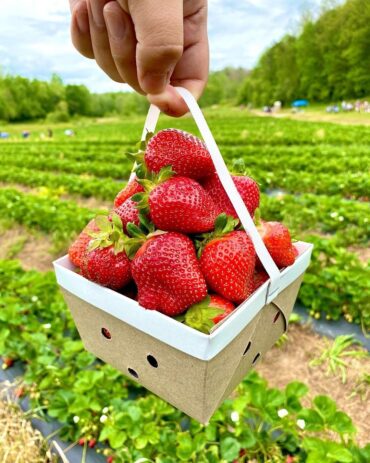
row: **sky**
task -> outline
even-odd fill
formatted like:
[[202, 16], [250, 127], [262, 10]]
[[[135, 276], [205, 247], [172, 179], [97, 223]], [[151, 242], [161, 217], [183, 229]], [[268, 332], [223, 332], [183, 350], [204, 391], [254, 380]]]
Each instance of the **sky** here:
[[[100, 70], [94, 61], [82, 57], [73, 47], [70, 40], [69, 31], [70, 12], [67, 0], [1, 0], [0, 13], [0, 64], [3, 72], [22, 75], [30, 78], [49, 79], [52, 73], [60, 75], [65, 83], [85, 84], [91, 91], [98, 92], [124, 90], [128, 88], [112, 81]], [[297, 31], [302, 13], [318, 6], [321, 0], [209, 0], [209, 35], [211, 55], [210, 66], [213, 71], [228, 66], [251, 68], [256, 64], [261, 53], [285, 34]]]

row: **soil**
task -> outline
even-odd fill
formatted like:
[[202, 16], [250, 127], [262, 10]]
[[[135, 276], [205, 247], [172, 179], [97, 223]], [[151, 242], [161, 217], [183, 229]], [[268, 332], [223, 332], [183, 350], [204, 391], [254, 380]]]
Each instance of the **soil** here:
[[34, 269], [42, 272], [52, 270], [52, 263], [57, 256], [51, 252], [52, 244], [48, 236], [44, 234], [31, 233], [30, 231], [20, 226], [16, 226], [2, 232], [0, 238], [0, 259], [7, 259], [11, 258], [20, 260], [22, 267], [26, 270]]
[[[65, 194], [59, 197], [62, 200], [66, 200], [75, 201], [79, 206], [88, 208], [93, 209], [111, 209], [113, 204], [113, 200], [109, 201], [104, 200], [93, 197], [85, 197], [74, 195]], [[40, 188], [33, 188], [25, 185], [19, 184], [8, 183], [0, 182], [0, 188], [13, 188], [18, 190], [24, 193], [33, 194], [37, 194]]]
[[364, 263], [364, 264], [368, 264], [370, 260], [370, 247], [365, 248], [361, 247], [352, 246], [348, 248], [348, 252], [349, 251], [355, 254], [356, 254], [360, 261]]
[[[370, 440], [370, 429], [369, 412], [367, 406], [370, 394], [370, 388], [362, 379], [365, 373], [370, 374], [370, 355], [365, 358], [341, 357], [348, 364], [346, 381], [343, 385], [341, 375], [336, 376], [327, 373], [327, 364], [316, 366], [309, 366], [311, 360], [320, 356], [323, 350], [327, 348], [329, 343], [333, 342], [312, 332], [310, 328], [298, 325], [290, 325], [288, 333], [288, 340], [280, 347], [275, 347], [268, 352], [256, 369], [269, 383], [271, 387], [284, 388], [290, 381], [301, 381], [308, 385], [310, 391], [303, 402], [306, 406], [310, 406], [310, 399], [319, 394], [328, 395], [337, 402], [337, 406], [351, 417], [358, 431], [357, 439], [360, 445], [366, 445]], [[353, 345], [350, 350], [357, 349]]]

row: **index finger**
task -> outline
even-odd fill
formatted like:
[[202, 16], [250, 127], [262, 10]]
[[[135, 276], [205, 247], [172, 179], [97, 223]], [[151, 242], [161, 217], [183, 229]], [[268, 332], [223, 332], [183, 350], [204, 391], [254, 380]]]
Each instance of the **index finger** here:
[[136, 60], [138, 74], [138, 78], [140, 86], [146, 93], [157, 94], [163, 92], [169, 81], [173, 71], [183, 52], [183, 1], [181, 0], [147, 0], [128, 0], [128, 6], [134, 25], [137, 39]]

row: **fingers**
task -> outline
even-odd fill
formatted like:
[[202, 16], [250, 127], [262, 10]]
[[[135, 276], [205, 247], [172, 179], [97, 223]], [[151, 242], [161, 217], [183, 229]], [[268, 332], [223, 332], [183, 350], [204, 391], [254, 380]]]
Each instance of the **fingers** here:
[[[209, 50], [207, 32], [207, 12], [206, 1], [201, 0], [197, 2], [195, 1], [185, 3], [185, 8], [191, 11], [185, 11], [184, 24], [184, 52], [181, 58], [177, 64], [171, 78], [171, 85], [185, 87], [198, 99], [203, 91], [208, 77], [209, 59]], [[149, 101], [159, 107], [161, 110], [169, 115], [177, 117], [181, 116], [188, 111], [187, 105], [174, 88], [168, 86], [165, 92], [159, 95], [148, 95]]]
[[112, 57], [116, 67], [122, 79], [137, 91], [143, 93], [139, 85], [136, 68], [136, 38], [133, 24], [129, 15], [121, 8], [117, 2], [112, 1], [106, 4], [103, 11], [108, 34], [109, 41]]
[[94, 55], [97, 63], [106, 74], [114, 80], [118, 82], [124, 82], [124, 81], [118, 71], [111, 53], [107, 30], [104, 19], [103, 8], [110, 0], [87, 0], [87, 5], [91, 38]]
[[88, 14], [86, 0], [70, 0], [70, 5], [72, 14], [71, 23], [71, 34], [72, 42], [76, 49], [84, 56], [88, 58], [94, 58], [94, 54], [90, 35], [90, 31]]
[[147, 0], [129, 0], [128, 5], [135, 29], [137, 41], [136, 54], [136, 61], [139, 86], [147, 93], [152, 94], [159, 94], [165, 90], [173, 71], [183, 52], [183, 1], [181, 0]]

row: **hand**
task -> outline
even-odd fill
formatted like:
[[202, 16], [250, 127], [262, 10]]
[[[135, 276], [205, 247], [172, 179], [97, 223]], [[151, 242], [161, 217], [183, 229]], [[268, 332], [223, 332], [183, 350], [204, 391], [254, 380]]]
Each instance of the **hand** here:
[[150, 102], [156, 105], [164, 112], [173, 116], [181, 116], [187, 112], [186, 104], [172, 86], [185, 86], [197, 99], [202, 94], [208, 75], [208, 62], [209, 58], [207, 28], [207, 0], [69, 0], [72, 13], [71, 27], [72, 41], [79, 52], [86, 57], [94, 59], [107, 75], [117, 82], [126, 82], [137, 91], [147, 95]]

